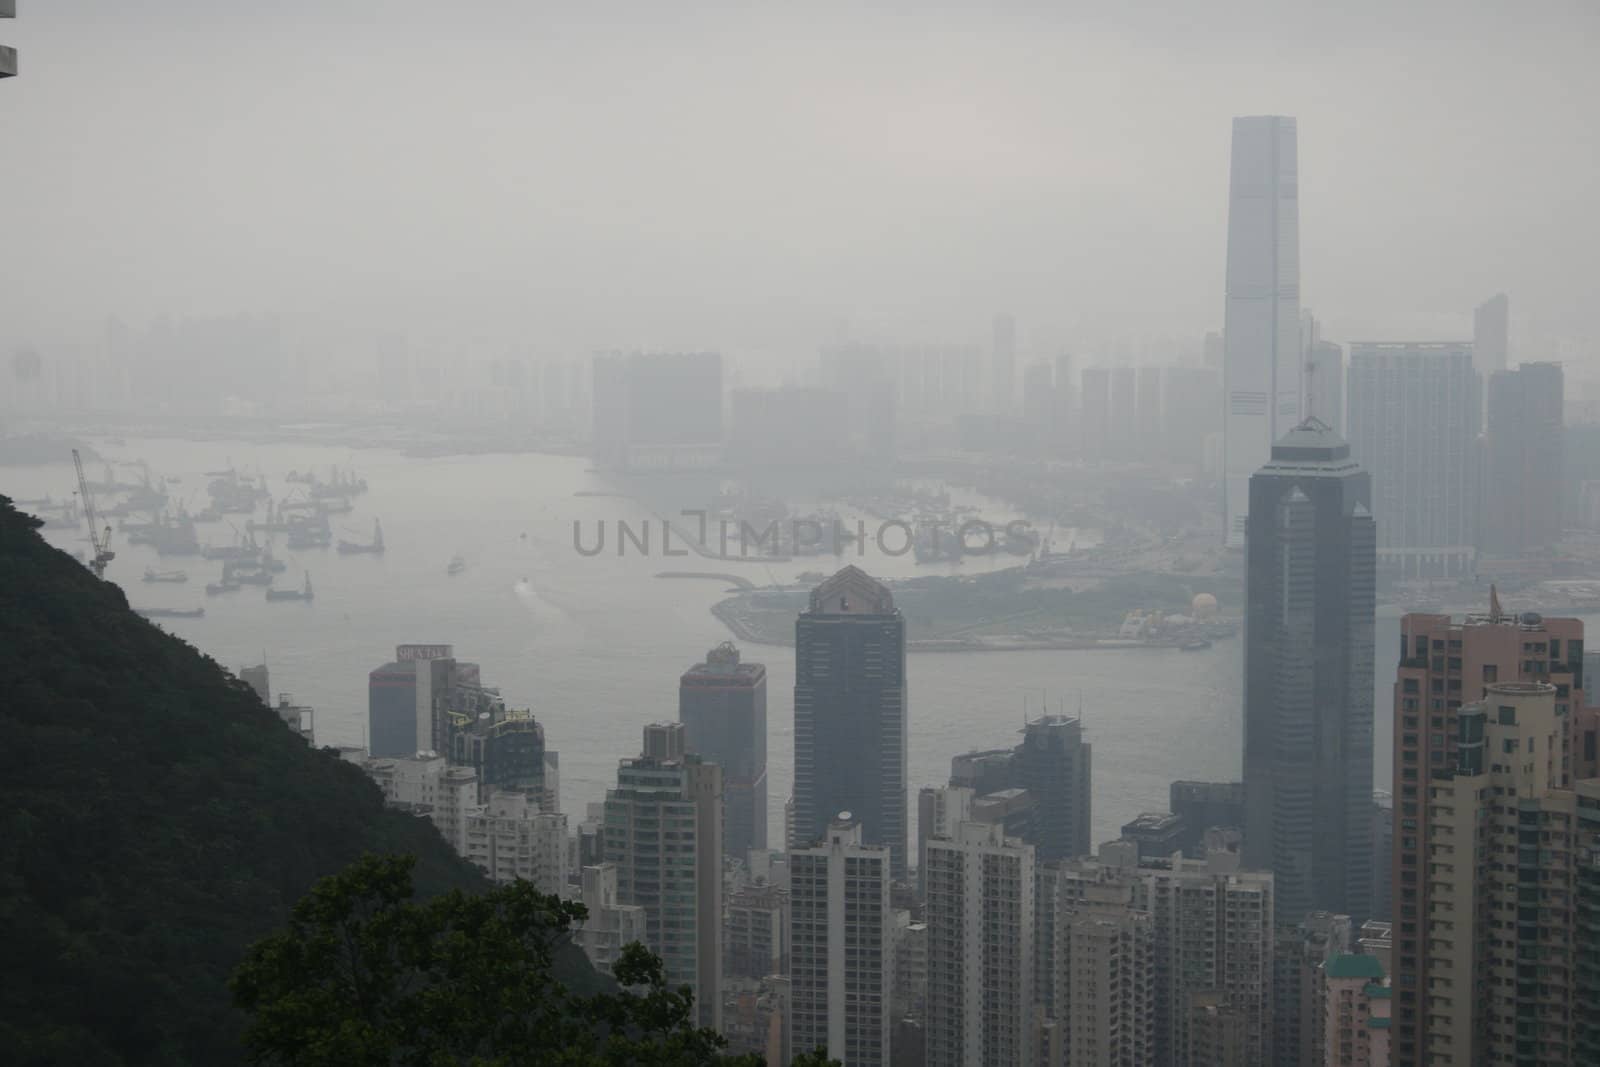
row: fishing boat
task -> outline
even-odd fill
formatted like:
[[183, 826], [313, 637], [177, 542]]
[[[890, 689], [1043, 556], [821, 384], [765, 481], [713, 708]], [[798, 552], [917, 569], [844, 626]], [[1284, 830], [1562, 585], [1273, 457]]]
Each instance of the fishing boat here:
[[370, 543], [359, 543], [340, 539], [338, 543], [338, 551], [342, 554], [382, 554], [385, 549], [380, 521], [374, 520], [374, 536]]
[[203, 606], [192, 609], [148, 608], [134, 608], [135, 613], [149, 619], [164, 618], [196, 618], [203, 617], [205, 613]]
[[302, 589], [296, 590], [285, 590], [267, 589], [265, 593], [266, 601], [286, 601], [293, 600], [310, 601], [314, 599], [314, 595], [311, 580], [308, 572], [305, 577]]
[[183, 570], [163, 571], [156, 571], [151, 568], [146, 568], [143, 577], [143, 581], [149, 583], [183, 583], [188, 581], [187, 573]]
[[452, 557], [447, 567], [447, 573], [452, 576], [460, 573], [464, 570], [466, 565], [462, 556], [458, 554]]

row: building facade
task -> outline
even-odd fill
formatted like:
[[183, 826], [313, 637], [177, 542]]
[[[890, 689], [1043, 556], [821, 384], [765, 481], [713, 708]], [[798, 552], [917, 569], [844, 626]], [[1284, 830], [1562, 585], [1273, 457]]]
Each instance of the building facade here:
[[1246, 557], [1244, 780], [1246, 798], [1245, 867], [1273, 871], [1276, 881], [1276, 907], [1282, 922], [1292, 923], [1314, 910], [1339, 912], [1363, 922], [1370, 908], [1372, 854], [1373, 680], [1376, 534], [1368, 508], [1369, 480], [1338, 435], [1315, 419], [1308, 419], [1273, 446], [1271, 461], [1252, 477]]
[[1506, 294], [1499, 293], [1475, 307], [1473, 348], [1474, 368], [1485, 382], [1495, 373], [1506, 370], [1509, 364], [1509, 300]]
[[1273, 116], [1235, 117], [1232, 134], [1224, 331], [1224, 526], [1226, 545], [1244, 547], [1252, 475], [1268, 461], [1274, 443], [1300, 421], [1301, 381], [1297, 158], [1297, 130], [1294, 118]]
[[1477, 536], [1477, 455], [1482, 401], [1470, 343], [1404, 343], [1358, 342], [1350, 344], [1348, 436], [1352, 456], [1371, 476], [1371, 510], [1377, 525], [1379, 566], [1399, 577], [1460, 577], [1471, 573]]
[[[1433, 990], [1425, 975], [1439, 909], [1435, 897], [1439, 883], [1429, 875], [1429, 857], [1436, 838], [1435, 807], [1428, 801], [1436, 777], [1454, 775], [1459, 760], [1458, 715], [1465, 705], [1485, 699], [1490, 685], [1508, 682], [1547, 682], [1556, 687], [1557, 701], [1577, 723], [1593, 722], [1593, 712], [1584, 710], [1584, 629], [1581, 620], [1504, 612], [1492, 591], [1488, 613], [1457, 618], [1434, 614], [1408, 614], [1402, 618], [1394, 694], [1393, 856], [1390, 882], [1393, 902], [1394, 1058], [1399, 1064], [1422, 1063], [1427, 1055], [1423, 1022], [1433, 1014]], [[1573, 738], [1581, 744], [1581, 730]]]
[[931, 1067], [1023, 1067], [1033, 1062], [1035, 872], [1033, 847], [1006, 835], [999, 824], [968, 822], [959, 825], [953, 838], [928, 841], [925, 920], [928, 928], [928, 979], [926, 1061]]
[[822, 1048], [847, 1067], [884, 1067], [890, 1063], [892, 941], [890, 896], [892, 854], [885, 846], [864, 844], [861, 825], [845, 813], [831, 823], [823, 839], [811, 846], [790, 852], [790, 1049], [796, 1054]]
[[794, 695], [794, 798], [795, 842], [802, 845], [821, 839], [838, 812], [849, 811], [860, 822], [864, 843], [889, 847], [895, 878], [904, 878], [907, 865], [907, 700], [905, 622], [886, 586], [849, 565], [812, 591], [809, 609], [796, 620], [796, 671]]
[[668, 983], [688, 985], [694, 992], [699, 1025], [719, 1028], [722, 1003], [722, 801], [720, 768], [684, 751], [684, 729], [678, 722], [646, 726], [642, 756], [620, 762], [616, 787], [607, 791], [602, 834], [605, 862], [616, 866], [618, 899], [645, 909], [648, 946], [662, 958]]
[[1485, 554], [1497, 557], [1518, 557], [1559, 543], [1565, 504], [1564, 373], [1560, 363], [1523, 363], [1516, 369], [1492, 373], [1488, 383], [1487, 415], [1480, 546]]
[[575, 928], [573, 939], [584, 951], [597, 970], [609, 974], [623, 947], [635, 942], [644, 943], [648, 935], [645, 911], [641, 906], [620, 903], [618, 892], [618, 871], [615, 865], [604, 863], [583, 868], [581, 875], [581, 900], [588, 913], [587, 918]]
[[681, 675], [679, 690], [679, 721], [683, 724], [687, 749], [722, 767], [724, 796], [724, 847], [729, 858], [745, 859], [750, 850], [768, 848], [767, 745], [767, 709], [766, 668], [760, 663], [742, 663], [739, 651], [731, 642], [725, 642], [708, 652], [705, 659]]
[[543, 811], [537, 797], [513, 792], [492, 794], [485, 805], [469, 811], [465, 816], [462, 855], [493, 881], [500, 884], [523, 880], [533, 883], [542, 893], [558, 895], [565, 891], [567, 880], [567, 817], [559, 813]]

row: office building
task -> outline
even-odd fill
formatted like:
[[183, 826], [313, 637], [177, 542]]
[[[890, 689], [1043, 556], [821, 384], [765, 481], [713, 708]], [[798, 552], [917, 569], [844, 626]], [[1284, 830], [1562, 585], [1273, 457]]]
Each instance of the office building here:
[[599, 972], [609, 974], [623, 947], [635, 942], [644, 943], [648, 935], [645, 911], [641, 906], [620, 903], [618, 891], [618, 870], [614, 864], [602, 863], [583, 867], [581, 877], [581, 900], [587, 911], [587, 917], [575, 926], [573, 937]]
[[724, 847], [728, 857], [744, 860], [750, 851], [768, 848], [767, 805], [767, 711], [766, 668], [760, 663], [742, 663], [739, 651], [731, 642], [723, 642], [681, 676], [679, 688], [679, 721], [683, 724], [687, 749], [722, 767], [724, 798]]
[[437, 723], [434, 696], [450, 687], [456, 679], [456, 662], [451, 645], [399, 645], [393, 661], [369, 672], [368, 748], [374, 757], [410, 758], [421, 752], [444, 752], [443, 723]]
[[1459, 761], [1457, 716], [1464, 705], [1485, 699], [1490, 685], [1507, 682], [1547, 682], [1555, 687], [1562, 714], [1575, 722], [1568, 752], [1580, 752], [1594, 713], [1584, 710], [1584, 636], [1582, 620], [1503, 612], [1492, 590], [1488, 613], [1457, 618], [1434, 614], [1411, 613], [1401, 619], [1401, 644], [1394, 688], [1394, 776], [1392, 789], [1395, 824], [1391, 882], [1392, 890], [1395, 1057], [1397, 1063], [1417, 1063], [1425, 1044], [1421, 1023], [1431, 1015], [1433, 990], [1424, 973], [1440, 912], [1437, 880], [1429, 876], [1429, 857], [1436, 837], [1435, 808], [1429, 799], [1435, 778], [1454, 774]]
[[1569, 733], [1566, 706], [1555, 685], [1545, 681], [1502, 681], [1486, 685], [1483, 698], [1463, 705], [1456, 714], [1456, 762], [1452, 773], [1435, 773], [1426, 790], [1433, 831], [1423, 852], [1432, 921], [1416, 986], [1427, 991], [1425, 1010], [1416, 1015], [1415, 1044], [1403, 1033], [1395, 1045], [1398, 1064], [1485, 1063], [1577, 1064], [1576, 1011], [1590, 1006], [1577, 1004], [1575, 883], [1580, 845], [1575, 793], [1566, 766]]
[[967, 822], [959, 825], [953, 838], [928, 841], [925, 914], [929, 939], [926, 1061], [930, 1067], [960, 1067], [964, 1065], [1025, 1065], [1033, 1062], [1034, 958], [1034, 850], [1030, 845], [1006, 836], [998, 824]]
[[1016, 371], [1017, 350], [1015, 318], [1009, 314], [998, 314], [993, 319], [991, 352], [993, 377], [992, 386], [995, 413], [1004, 415], [1012, 412], [1015, 405]]
[[1138, 378], [1136, 368], [1129, 366], [1115, 366], [1110, 371], [1110, 401], [1105, 458], [1126, 463], [1138, 458]]
[[1348, 435], [1345, 422], [1345, 396], [1346, 374], [1343, 348], [1337, 344], [1315, 339], [1307, 353], [1305, 371], [1306, 415], [1317, 418], [1341, 435]]
[[1121, 840], [1134, 842], [1141, 860], [1170, 858], [1174, 853], [1184, 852], [1186, 830], [1182, 818], [1169, 812], [1146, 812], [1121, 827]]
[[1379, 568], [1399, 578], [1460, 578], [1472, 572], [1476, 541], [1476, 460], [1482, 403], [1470, 343], [1400, 343], [1360, 342], [1350, 344], [1348, 434], [1351, 455], [1371, 477], [1371, 510], [1377, 525]]
[[1321, 1034], [1318, 1044], [1321, 1055], [1309, 1063], [1315, 1067], [1326, 1064], [1356, 1067], [1388, 1067], [1392, 988], [1385, 982], [1382, 964], [1373, 956], [1341, 953], [1327, 960], [1321, 969], [1321, 1001], [1316, 1022]]
[[473, 768], [479, 778], [482, 800], [486, 803], [491, 792], [520, 792], [531, 796], [543, 811], [553, 812], [559, 809], [559, 767], [557, 753], [547, 749], [543, 727], [528, 709], [508, 709], [498, 702], [492, 710], [470, 715], [460, 713], [450, 716], [449, 752], [452, 763]]
[[1494, 374], [1509, 369], [1509, 300], [1506, 294], [1499, 293], [1478, 305], [1474, 312], [1473, 367], [1486, 383]]
[[1523, 363], [1515, 370], [1499, 371], [1489, 377], [1480, 542], [1483, 554], [1495, 557], [1517, 557], [1558, 545], [1567, 498], [1564, 479], [1563, 370], [1559, 363]]
[[1187, 467], [1202, 467], [1208, 442], [1221, 433], [1221, 382], [1219, 373], [1214, 369], [1176, 366], [1164, 369], [1162, 436], [1166, 460]]
[[629, 470], [698, 469], [714, 465], [720, 460], [723, 446], [723, 361], [717, 352], [694, 353], [614, 353], [594, 356], [592, 368], [593, 392], [592, 438], [594, 459], [607, 468]]
[[888, 588], [852, 565], [846, 567], [812, 591], [809, 607], [796, 621], [796, 676], [794, 694], [794, 792], [796, 842], [804, 845], [820, 839], [837, 813], [848, 810], [861, 825], [864, 844], [888, 846], [895, 878], [905, 877], [907, 840], [907, 700], [905, 622]]
[[745, 470], [833, 465], [848, 460], [852, 453], [851, 401], [846, 393], [836, 389], [786, 387], [775, 389], [736, 389], [731, 393], [729, 428], [726, 456], [729, 463]]
[[890, 910], [891, 856], [886, 846], [864, 844], [861, 824], [842, 812], [816, 844], [790, 852], [790, 1049], [805, 1052], [820, 1047], [848, 1067], [886, 1067], [890, 1062], [891, 915]]
[[1162, 434], [1164, 423], [1162, 397], [1163, 372], [1160, 366], [1144, 366], [1137, 368], [1135, 383], [1135, 423], [1136, 457], [1148, 462], [1161, 458], [1163, 441]]
[[720, 768], [684, 750], [684, 729], [678, 722], [645, 726], [642, 755], [620, 762], [616, 787], [606, 792], [603, 838], [605, 861], [618, 869], [618, 899], [645, 909], [648, 946], [662, 959], [668, 984], [690, 986], [695, 995], [698, 1025], [719, 1028], [722, 1003], [722, 793]]
[[1300, 422], [1301, 380], [1297, 161], [1297, 129], [1293, 117], [1261, 116], [1234, 118], [1232, 134], [1224, 333], [1224, 529], [1227, 546], [1244, 547], [1251, 478], [1269, 459], [1274, 444]]
[[1251, 478], [1246, 563], [1245, 670], [1243, 779], [1246, 793], [1245, 866], [1275, 873], [1277, 912], [1283, 922], [1294, 923], [1312, 910], [1334, 911], [1364, 921], [1370, 911], [1375, 579], [1375, 529], [1368, 507], [1369, 480], [1339, 436], [1315, 419], [1307, 419], [1273, 446], [1271, 461]]
[[[1237, 1054], [1225, 1062], [1232, 1067], [1267, 1067], [1271, 1064], [1274, 931], [1273, 877], [1270, 873], [1240, 871], [1237, 853], [1211, 853], [1203, 860], [1140, 861], [1133, 842], [1103, 843], [1096, 858], [1065, 861], [1045, 868], [1039, 892], [1042, 896], [1041, 927], [1049, 925], [1054, 947], [1043, 971], [1053, 974], [1042, 1000], [1069, 1032], [1081, 1014], [1093, 1018], [1110, 1007], [1085, 998], [1092, 986], [1074, 1003], [1070, 951], [1061, 947], [1076, 918], [1096, 914], [1094, 907], [1145, 914], [1151, 923], [1154, 984], [1149, 1010], [1153, 1013], [1153, 1056], [1123, 1060], [1089, 1059], [1083, 1062], [1207, 1063], [1205, 1050], [1225, 1034]], [[1136, 1013], [1143, 973], [1131, 971], [1128, 1010]], [[1196, 1019], [1209, 1020], [1210, 1035], [1193, 1027]]]
[[973, 817], [981, 821], [1011, 820], [1011, 832], [1036, 848], [1040, 863], [1090, 854], [1090, 838], [1092, 767], [1092, 745], [1084, 739], [1081, 719], [1057, 714], [1046, 714], [1024, 723], [1022, 741], [1012, 748], [977, 751], [952, 758], [951, 784], [972, 790]]
[[560, 895], [566, 890], [567, 817], [558, 812], [542, 810], [538, 797], [516, 792], [492, 794], [485, 805], [468, 811], [465, 817], [463, 856], [481, 870], [491, 881], [502, 884], [520, 880], [531, 882], [544, 894]]
[[1201, 843], [1207, 830], [1216, 828], [1242, 831], [1245, 823], [1245, 798], [1243, 782], [1209, 782], [1178, 780], [1169, 785], [1169, 810], [1183, 820], [1185, 831], [1183, 850], [1190, 859], [1204, 859]]
[[1059, 416], [1054, 369], [1049, 362], [1040, 361], [1029, 364], [1023, 371], [1021, 409], [1028, 442], [1034, 449], [1042, 448], [1049, 443], [1053, 425]]

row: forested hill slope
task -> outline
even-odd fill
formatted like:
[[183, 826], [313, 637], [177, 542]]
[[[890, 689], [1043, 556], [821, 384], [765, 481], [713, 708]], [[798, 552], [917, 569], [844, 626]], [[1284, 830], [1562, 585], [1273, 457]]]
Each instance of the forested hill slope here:
[[416, 885], [422, 894], [483, 885], [426, 821], [384, 810], [379, 792], [358, 767], [306, 745], [224, 668], [130, 611], [121, 591], [38, 538], [36, 523], [0, 495], [0, 1050], [6, 1063], [141, 1064], [227, 1064], [241, 1061], [241, 1017], [232, 1006], [226, 980], [249, 944], [285, 924], [291, 904], [314, 883], [370, 851], [414, 854]]

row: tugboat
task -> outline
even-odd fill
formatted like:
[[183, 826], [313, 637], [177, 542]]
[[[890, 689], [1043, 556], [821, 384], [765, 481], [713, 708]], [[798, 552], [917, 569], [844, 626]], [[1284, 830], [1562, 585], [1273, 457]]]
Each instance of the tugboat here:
[[447, 567], [447, 574], [453, 576], [459, 574], [464, 570], [466, 565], [462, 555], [456, 554], [451, 559]]
[[284, 590], [266, 589], [265, 598], [269, 601], [287, 601], [292, 600], [313, 601], [314, 595], [309, 572], [305, 576], [303, 588], [299, 590]]
[[338, 551], [342, 554], [382, 554], [384, 550], [384, 544], [380, 521], [375, 519], [373, 540], [366, 544], [358, 543], [340, 539], [338, 543]]
[[149, 583], [182, 583], [187, 582], [188, 578], [187, 574], [184, 570], [166, 571], [159, 572], [146, 567], [143, 577], [143, 581]]

